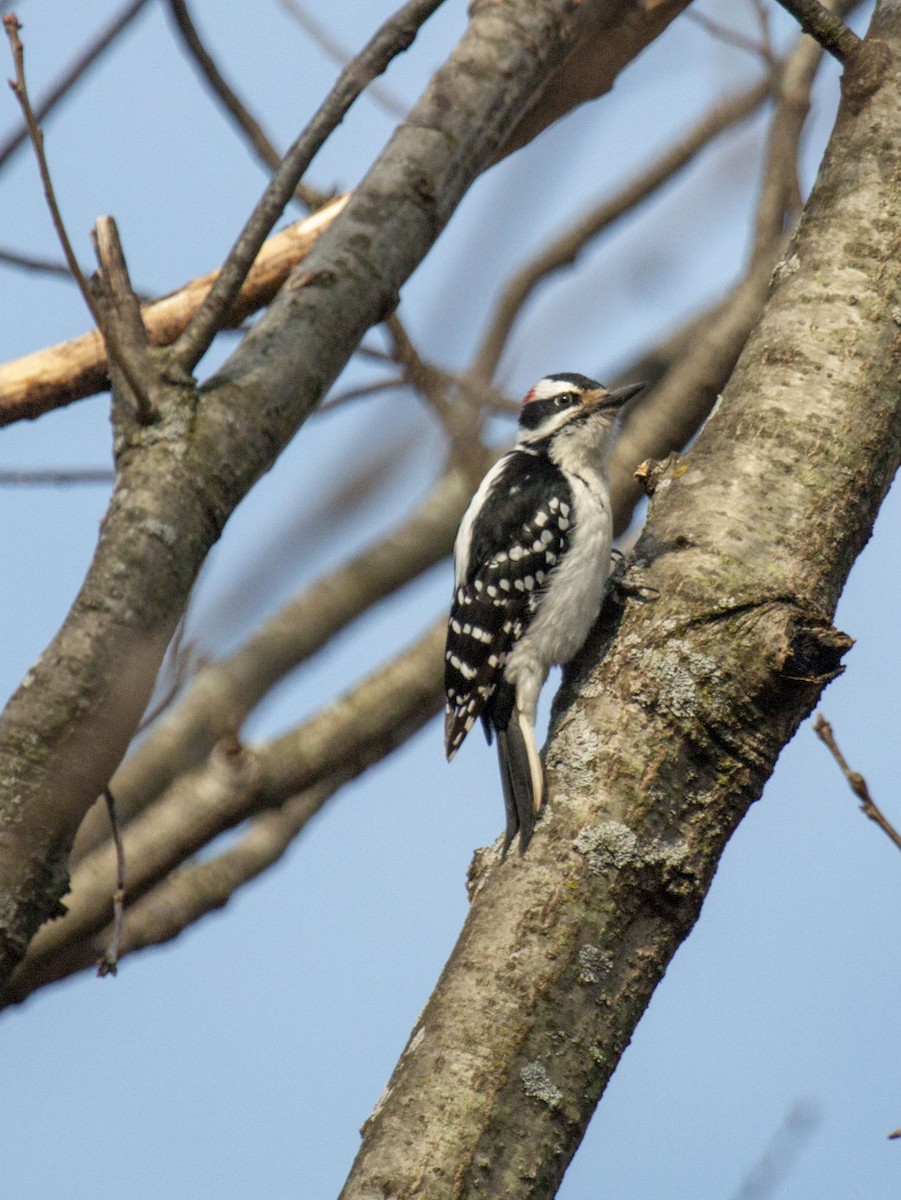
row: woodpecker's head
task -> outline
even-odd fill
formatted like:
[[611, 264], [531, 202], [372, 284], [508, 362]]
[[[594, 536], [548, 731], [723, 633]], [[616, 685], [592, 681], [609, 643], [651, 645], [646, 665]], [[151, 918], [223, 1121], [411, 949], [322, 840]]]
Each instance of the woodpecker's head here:
[[550, 437], [565, 426], [598, 417], [611, 429], [614, 425], [618, 411], [622, 405], [646, 387], [645, 383], [633, 384], [610, 392], [598, 382], [578, 373], [555, 373], [544, 378], [525, 395], [519, 419], [519, 443], [531, 443]]

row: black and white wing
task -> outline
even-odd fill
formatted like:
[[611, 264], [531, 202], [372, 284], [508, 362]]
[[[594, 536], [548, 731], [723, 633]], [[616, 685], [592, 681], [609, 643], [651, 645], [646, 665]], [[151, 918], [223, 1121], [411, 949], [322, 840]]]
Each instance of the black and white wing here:
[[545, 454], [515, 448], [503, 457], [484, 480], [462, 522], [455, 549], [456, 582], [449, 623], [445, 661], [446, 714], [445, 735], [447, 757], [451, 759], [477, 718], [484, 715], [489, 739], [492, 727], [505, 728], [512, 709], [512, 696], [498, 695], [505, 663], [515, 642], [524, 634], [537, 609], [550, 576], [565, 553], [571, 531], [566, 516], [572, 505], [571, 489], [559, 468]]

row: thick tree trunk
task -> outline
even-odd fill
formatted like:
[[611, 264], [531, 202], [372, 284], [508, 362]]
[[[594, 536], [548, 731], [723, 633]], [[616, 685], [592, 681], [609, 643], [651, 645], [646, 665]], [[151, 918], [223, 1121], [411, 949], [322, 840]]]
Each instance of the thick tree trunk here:
[[901, 453], [901, 398], [899, 394], [901, 197], [901, 9], [887, 1], [876, 9], [870, 41], [847, 73], [839, 119], [801, 226], [775, 276], [768, 305], [717, 410], [689, 454], [658, 471], [652, 510], [630, 579], [648, 590], [613, 612], [578, 676], [571, 673], [547, 754], [551, 803], [525, 859], [485, 856], [477, 867], [472, 908], [460, 938], [366, 1131], [342, 1199], [553, 1196], [607, 1082], [670, 958], [695, 921], [725, 843], [772, 771], [778, 755], [836, 671], [850, 640], [832, 628], [831, 617], [851, 566], [866, 540]]

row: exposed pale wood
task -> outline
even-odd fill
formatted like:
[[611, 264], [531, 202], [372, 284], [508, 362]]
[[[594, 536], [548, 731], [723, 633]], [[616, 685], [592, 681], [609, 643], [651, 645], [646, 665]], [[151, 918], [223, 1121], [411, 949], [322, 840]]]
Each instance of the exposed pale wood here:
[[[108, 366], [102, 340], [95, 329], [84, 335], [41, 350], [0, 366], [0, 426], [25, 418], [35, 418], [45, 412], [102, 391], [108, 386]], [[249, 315], [270, 302], [291, 272], [344, 207], [349, 197], [345, 194], [310, 216], [282, 230], [266, 241], [228, 318], [227, 326], [236, 327]], [[218, 275], [218, 270], [190, 281], [186, 286], [141, 308], [151, 341], [156, 345], [170, 345], [189, 323]]]

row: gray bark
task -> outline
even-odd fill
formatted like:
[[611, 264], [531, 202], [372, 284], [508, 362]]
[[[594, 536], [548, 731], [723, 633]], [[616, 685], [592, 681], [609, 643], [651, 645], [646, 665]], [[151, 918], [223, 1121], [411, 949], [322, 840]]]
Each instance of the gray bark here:
[[342, 1199], [553, 1196], [608, 1080], [670, 958], [695, 921], [725, 843], [769, 776], [779, 754], [837, 670], [850, 641], [830, 623], [850, 566], [866, 541], [901, 454], [899, 227], [901, 9], [886, 1], [876, 9], [869, 45], [846, 75], [840, 116], [801, 226], [774, 276], [769, 302], [716, 411], [690, 453], [662, 468], [630, 581], [654, 590], [607, 609], [602, 629], [563, 689], [547, 754], [551, 800], [526, 857], [499, 863], [490, 852], [474, 865], [472, 906], [459, 941], [370, 1121]]

